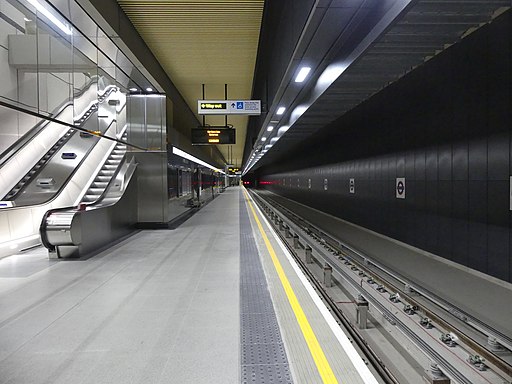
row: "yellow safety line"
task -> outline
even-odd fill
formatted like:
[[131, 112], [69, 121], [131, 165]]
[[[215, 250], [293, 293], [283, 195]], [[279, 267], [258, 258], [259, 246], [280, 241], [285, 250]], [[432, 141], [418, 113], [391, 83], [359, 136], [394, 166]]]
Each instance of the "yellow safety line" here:
[[247, 202], [251, 210], [260, 232], [262, 236], [273, 263], [294, 313], [308, 347], [322, 379], [323, 383], [336, 384], [338, 382], [309, 322], [292, 288], [280, 262], [266, 234], [246, 191], [244, 190]]

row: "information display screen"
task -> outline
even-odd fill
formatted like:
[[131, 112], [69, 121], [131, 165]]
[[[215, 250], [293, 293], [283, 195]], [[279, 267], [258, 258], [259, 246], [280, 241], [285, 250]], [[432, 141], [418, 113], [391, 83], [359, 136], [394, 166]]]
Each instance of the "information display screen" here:
[[235, 144], [236, 132], [235, 128], [221, 128], [210, 127], [206, 128], [200, 128], [192, 129], [192, 136], [191, 140], [193, 145], [201, 145], [224, 144]]

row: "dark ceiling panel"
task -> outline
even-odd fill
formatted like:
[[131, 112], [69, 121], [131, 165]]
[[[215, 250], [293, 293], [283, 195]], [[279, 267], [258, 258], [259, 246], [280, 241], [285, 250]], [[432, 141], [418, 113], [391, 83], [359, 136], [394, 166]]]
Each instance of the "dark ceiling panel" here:
[[[260, 160], [253, 169], [269, 164], [297, 144], [298, 140], [305, 140], [320, 129], [340, 117], [345, 113], [443, 50], [458, 41], [472, 31], [489, 22], [501, 12], [509, 8], [511, 4], [509, 0], [492, 0], [488, 1], [466, 0], [418, 0], [413, 3], [400, 18], [383, 34], [323, 93], [316, 100]], [[332, 16], [344, 17], [344, 23], [348, 14], [356, 10], [361, 1], [340, 1], [332, 1], [324, 19], [330, 21]], [[379, 14], [371, 5], [391, 6], [392, 2], [366, 1], [365, 15], [370, 18]], [[354, 44], [353, 35], [341, 33], [338, 43], [346, 43], [337, 49], [342, 50]], [[321, 35], [312, 40], [311, 46], [318, 46], [322, 48], [311, 52], [312, 57], [325, 49], [328, 44], [322, 42]], [[313, 83], [295, 98], [295, 105], [299, 105], [302, 97], [312, 91]], [[363, 27], [359, 23], [349, 23], [346, 28], [355, 31]], [[323, 31], [332, 26], [322, 24], [318, 30]], [[326, 7], [328, 2], [321, 2], [322, 6]], [[328, 56], [333, 56], [332, 49]], [[291, 99], [283, 99], [291, 103]], [[289, 106], [291, 111], [295, 106]]]

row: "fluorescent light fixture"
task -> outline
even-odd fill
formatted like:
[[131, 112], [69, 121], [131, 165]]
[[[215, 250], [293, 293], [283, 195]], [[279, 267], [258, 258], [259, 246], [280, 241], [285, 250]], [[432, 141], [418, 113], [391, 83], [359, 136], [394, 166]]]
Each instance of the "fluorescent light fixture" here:
[[149, 92], [153, 92], [153, 89], [150, 87], [149, 87], [145, 89], [147, 90], [145, 91]]
[[306, 78], [311, 70], [311, 68], [309, 67], [302, 67], [297, 75], [295, 79], [295, 82], [300, 83], [302, 83]]
[[59, 20], [52, 14], [40, 3], [36, 0], [27, 0], [28, 2], [29, 3], [35, 7], [37, 11], [44, 15], [47, 18], [56, 26], [63, 32], [67, 35], [72, 35], [72, 30], [66, 25]]
[[176, 147], [173, 147], [173, 154], [175, 154], [191, 161], [204, 166], [213, 170], [220, 173], [225, 174], [225, 172], [191, 155], [185, 152]]
[[279, 137], [273, 137], [270, 141], [270, 142], [272, 145], [279, 140]]
[[270, 132], [272, 132], [274, 128], [274, 126], [271, 126], [271, 125], [267, 127], [267, 131]]
[[262, 137], [261, 140], [263, 142], [264, 142], [268, 139], [266, 137]]
[[136, 88], [130, 88], [129, 90], [132, 92], [136, 92], [139, 90]]
[[279, 107], [276, 113], [277, 115], [281, 115], [285, 112], [286, 108], [284, 107]]

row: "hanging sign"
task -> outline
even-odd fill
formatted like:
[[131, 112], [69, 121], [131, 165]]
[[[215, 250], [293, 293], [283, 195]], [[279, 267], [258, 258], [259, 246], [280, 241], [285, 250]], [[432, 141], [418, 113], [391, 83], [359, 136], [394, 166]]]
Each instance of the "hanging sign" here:
[[261, 115], [261, 100], [198, 100], [198, 114], [203, 115]]

